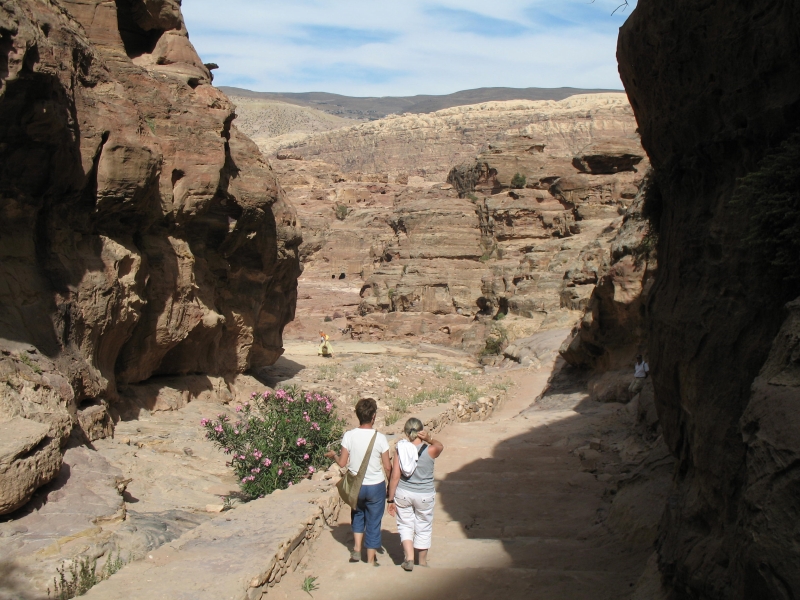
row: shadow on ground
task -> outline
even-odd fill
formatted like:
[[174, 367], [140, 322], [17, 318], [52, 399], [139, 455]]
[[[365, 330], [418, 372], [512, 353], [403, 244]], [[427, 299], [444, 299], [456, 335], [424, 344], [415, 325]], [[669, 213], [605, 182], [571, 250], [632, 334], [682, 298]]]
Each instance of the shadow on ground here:
[[[632, 422], [625, 406], [589, 401], [584, 374], [562, 368], [539, 400], [510, 421], [494, 423], [472, 423], [466, 426], [473, 435], [461, 433], [454, 447], [447, 448], [452, 460], [466, 462], [438, 483], [440, 507], [434, 527], [445, 528], [445, 537], [437, 540], [431, 554], [431, 570], [423, 570], [419, 580], [400, 578], [399, 584], [381, 596], [386, 600], [407, 598], [417, 584], [424, 584], [424, 597], [434, 599], [532, 598], [539, 600], [616, 600], [630, 597], [653, 549], [657, 524], [666, 494], [635, 496], [618, 509], [612, 502], [633, 468], [608, 446], [632, 437]], [[487, 446], [493, 449], [490, 457], [469, 460]], [[398, 536], [390, 534], [383, 543], [393, 543]], [[668, 488], [668, 472], [661, 487]], [[517, 429], [520, 434], [504, 437]]]
[[259, 368], [248, 373], [264, 385], [274, 388], [284, 381], [291, 379], [307, 367], [282, 355], [273, 365]]

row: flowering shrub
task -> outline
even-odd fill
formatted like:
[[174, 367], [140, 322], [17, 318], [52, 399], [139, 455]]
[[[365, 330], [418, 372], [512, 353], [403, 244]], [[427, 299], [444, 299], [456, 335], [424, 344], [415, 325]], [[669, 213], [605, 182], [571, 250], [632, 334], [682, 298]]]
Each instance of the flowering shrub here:
[[206, 436], [231, 457], [230, 465], [235, 471], [242, 492], [251, 498], [267, 495], [276, 489], [284, 489], [310, 476], [317, 470], [326, 468], [331, 461], [324, 457], [328, 445], [341, 439], [343, 421], [336, 416], [332, 400], [326, 396], [315, 393], [305, 393], [293, 387], [251, 395], [251, 400], [236, 408], [238, 418], [235, 422], [224, 415], [218, 415], [216, 419], [202, 419], [201, 424], [206, 430]]

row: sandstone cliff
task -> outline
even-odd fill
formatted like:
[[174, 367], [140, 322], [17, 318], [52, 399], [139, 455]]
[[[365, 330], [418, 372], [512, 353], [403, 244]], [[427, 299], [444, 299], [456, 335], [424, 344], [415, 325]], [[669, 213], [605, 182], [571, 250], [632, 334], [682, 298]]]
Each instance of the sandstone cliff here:
[[[609, 244], [637, 192], [648, 163], [637, 139], [632, 112], [623, 94], [573, 97], [561, 102], [495, 103], [423, 115], [431, 127], [419, 129], [417, 115], [372, 122], [374, 129], [352, 128], [335, 133], [347, 142], [375, 148], [385, 172], [374, 173], [353, 172], [300, 154], [302, 147], [280, 152], [273, 164], [299, 214], [304, 238], [300, 253], [305, 264], [299, 309], [313, 329], [303, 330], [299, 323], [292, 327], [293, 334], [310, 336], [318, 328], [349, 328], [358, 339], [421, 339], [479, 351], [495, 332], [502, 338], [527, 337], [539, 328], [570, 326], [580, 315], [610, 254]], [[484, 128], [483, 151], [455, 168], [445, 162], [473, 148], [462, 137], [436, 136], [447, 128], [468, 130], [476, 144], [480, 134], [465, 124]], [[427, 139], [428, 156], [415, 155], [408, 150]], [[334, 157], [340, 142], [338, 136], [321, 154]], [[520, 189], [509, 188], [515, 174], [527, 177]], [[449, 183], [429, 181], [436, 172], [441, 179], [449, 171]], [[426, 178], [410, 174], [426, 164]], [[403, 149], [404, 154], [387, 155], [389, 146]], [[501, 130], [503, 142], [493, 141]], [[508, 317], [501, 325], [491, 320]], [[513, 121], [517, 127], [503, 130]]]
[[3, 384], [0, 418], [3, 443], [0, 452], [0, 514], [14, 510], [60, 469], [60, 452], [75, 424], [85, 440], [107, 435], [121, 384], [135, 384], [159, 375], [201, 374], [231, 379], [248, 368], [273, 363], [282, 352], [281, 330], [294, 314], [300, 238], [294, 212], [256, 146], [233, 126], [233, 105], [210, 84], [211, 76], [190, 44], [177, 0], [58, 1], [48, 2], [0, 0], [0, 260], [0, 374]]
[[279, 151], [288, 150], [307, 159], [323, 160], [345, 171], [400, 173], [422, 176], [431, 181], [443, 181], [450, 168], [465, 161], [472, 161], [489, 144], [524, 136], [534, 138], [532, 145], [546, 143], [550, 151], [569, 156], [569, 160], [583, 152], [592, 141], [600, 139], [619, 139], [635, 137], [635, 127], [630, 106], [623, 93], [575, 95], [562, 101], [532, 101], [528, 100], [493, 102], [450, 108], [427, 114], [392, 115], [380, 120], [307, 136], [302, 139], [283, 140], [279, 138], [260, 141], [260, 147], [269, 158]]
[[[796, 410], [800, 389], [798, 370], [797, 297], [800, 292], [796, 276], [776, 268], [775, 258], [797, 238], [783, 235], [799, 224], [797, 160], [771, 174], [746, 204], [737, 201], [745, 174], [767, 174], [764, 157], [789, 153], [792, 146], [780, 146], [800, 125], [800, 65], [793, 57], [800, 42], [800, 6], [795, 2], [715, 2], [642, 0], [621, 30], [618, 51], [621, 75], [636, 115], [644, 146], [653, 164], [656, 185], [644, 206], [658, 232], [659, 275], [648, 299], [649, 347], [657, 407], [666, 442], [678, 460], [673, 489], [663, 515], [658, 546], [658, 564], [665, 583], [677, 598], [795, 598], [800, 596], [800, 552], [797, 545], [798, 473], [800, 426]], [[796, 199], [773, 213], [765, 199], [772, 193]], [[753, 230], [764, 218], [772, 225], [764, 230]]]

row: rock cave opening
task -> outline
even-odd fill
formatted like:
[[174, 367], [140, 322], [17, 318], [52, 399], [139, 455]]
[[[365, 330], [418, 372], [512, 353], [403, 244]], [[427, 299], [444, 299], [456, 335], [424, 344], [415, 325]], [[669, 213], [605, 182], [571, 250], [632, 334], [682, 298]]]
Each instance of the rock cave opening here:
[[139, 25], [141, 11], [147, 11], [144, 7], [140, 8], [131, 0], [115, 0], [117, 11], [117, 19], [119, 32], [122, 39], [127, 56], [132, 59], [143, 55], [152, 53], [165, 30], [157, 28], [147, 30]]

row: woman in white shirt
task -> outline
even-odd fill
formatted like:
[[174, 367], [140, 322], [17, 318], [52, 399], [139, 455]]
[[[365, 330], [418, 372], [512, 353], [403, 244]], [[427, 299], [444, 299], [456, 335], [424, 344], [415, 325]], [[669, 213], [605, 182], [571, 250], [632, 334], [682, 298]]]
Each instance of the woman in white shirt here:
[[367, 550], [367, 562], [379, 567], [376, 557], [377, 550], [381, 548], [381, 523], [385, 508], [386, 494], [386, 484], [384, 472], [389, 473], [391, 469], [389, 458], [389, 445], [386, 436], [373, 429], [377, 411], [377, 403], [372, 399], [362, 399], [357, 404], [355, 410], [360, 423], [359, 427], [348, 431], [343, 436], [341, 454], [337, 456], [332, 450], [325, 455], [334, 459], [340, 467], [347, 465], [350, 472], [356, 475], [362, 463], [373, 436], [375, 440], [364, 479], [359, 493], [357, 509], [351, 511], [351, 520], [354, 537], [354, 548], [351, 552], [350, 560], [355, 563], [361, 560], [362, 544]]

